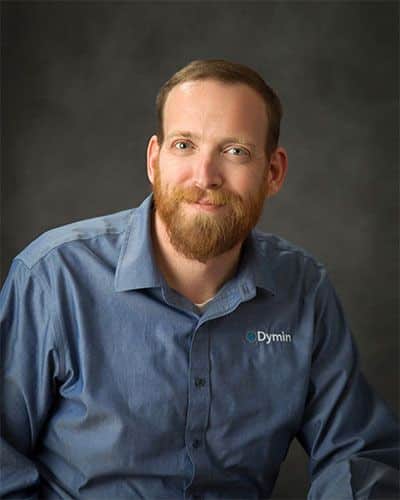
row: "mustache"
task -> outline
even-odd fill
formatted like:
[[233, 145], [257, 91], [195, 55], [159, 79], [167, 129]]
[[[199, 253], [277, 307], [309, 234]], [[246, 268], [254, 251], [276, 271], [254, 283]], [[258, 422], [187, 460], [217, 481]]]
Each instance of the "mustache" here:
[[243, 201], [240, 196], [222, 188], [217, 190], [203, 189], [196, 186], [192, 186], [187, 188], [175, 187], [172, 193], [173, 200], [178, 203], [183, 201], [190, 203], [196, 203], [200, 201], [215, 205], [225, 205]]

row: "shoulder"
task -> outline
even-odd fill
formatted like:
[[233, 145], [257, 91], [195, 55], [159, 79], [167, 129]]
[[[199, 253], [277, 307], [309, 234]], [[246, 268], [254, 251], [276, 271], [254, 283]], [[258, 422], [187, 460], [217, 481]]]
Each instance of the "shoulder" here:
[[120, 212], [78, 221], [48, 230], [34, 240], [15, 257], [16, 260], [20, 260], [24, 263], [26, 267], [31, 268], [40, 261], [56, 251], [62, 249], [67, 251], [73, 248], [76, 248], [78, 243], [89, 244], [94, 240], [101, 240], [105, 243], [119, 235], [124, 233], [130, 221], [134, 209], [129, 209]]
[[304, 261], [318, 268], [324, 268], [323, 264], [312, 254], [304, 248], [294, 243], [289, 241], [278, 235], [270, 233], [266, 233], [257, 229], [253, 231], [253, 236], [259, 249], [275, 259], [287, 259]]
[[266, 267], [271, 274], [275, 283], [278, 288], [292, 290], [300, 288], [306, 294], [312, 290], [318, 288], [327, 278], [327, 273], [325, 265], [322, 262], [306, 249], [275, 234], [262, 232], [256, 228], [253, 232], [253, 240], [257, 249], [258, 259], [258, 266]]

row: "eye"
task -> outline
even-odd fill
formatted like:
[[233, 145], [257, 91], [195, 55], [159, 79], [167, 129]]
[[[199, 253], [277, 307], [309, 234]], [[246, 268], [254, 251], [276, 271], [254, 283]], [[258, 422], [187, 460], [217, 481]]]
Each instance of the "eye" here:
[[226, 152], [233, 156], [240, 157], [244, 157], [249, 156], [249, 152], [245, 149], [240, 147], [234, 146], [232, 146], [228, 148], [224, 151]]
[[185, 151], [189, 149], [190, 148], [190, 144], [188, 141], [178, 140], [180, 141], [176, 141], [172, 146], [180, 151]]

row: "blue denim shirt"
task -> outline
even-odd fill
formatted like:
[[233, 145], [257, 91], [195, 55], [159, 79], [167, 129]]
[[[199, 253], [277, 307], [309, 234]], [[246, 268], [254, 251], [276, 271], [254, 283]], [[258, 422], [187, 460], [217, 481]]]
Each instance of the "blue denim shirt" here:
[[2, 459], [1, 495], [14, 493], [18, 498], [147, 499], [252, 499], [269, 497], [292, 438], [297, 438], [310, 456], [310, 499], [385, 498], [398, 493], [399, 428], [395, 416], [370, 388], [360, 371], [356, 347], [338, 299], [323, 266], [303, 250], [278, 237], [254, 230], [245, 243], [236, 276], [224, 285], [202, 313], [190, 302], [167, 286], [154, 261], [150, 232], [152, 200], [150, 195], [139, 208], [76, 223], [52, 230], [39, 237], [15, 258], [1, 294], [2, 345]]

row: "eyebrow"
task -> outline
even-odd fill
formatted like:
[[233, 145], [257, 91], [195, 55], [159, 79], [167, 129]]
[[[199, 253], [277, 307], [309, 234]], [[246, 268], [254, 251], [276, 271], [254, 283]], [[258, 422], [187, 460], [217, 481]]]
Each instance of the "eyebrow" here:
[[[182, 131], [178, 130], [174, 131], [167, 135], [166, 140], [170, 140], [174, 137], [186, 137], [184, 138], [199, 140], [200, 136], [187, 131]], [[234, 143], [238, 143], [256, 149], [256, 144], [249, 142], [244, 138], [231, 136], [229, 137], [225, 137], [219, 142], [225, 143], [230, 142]]]

